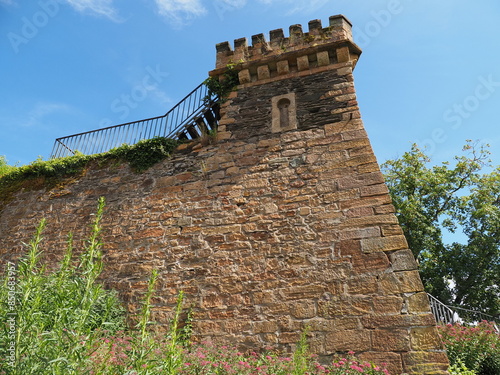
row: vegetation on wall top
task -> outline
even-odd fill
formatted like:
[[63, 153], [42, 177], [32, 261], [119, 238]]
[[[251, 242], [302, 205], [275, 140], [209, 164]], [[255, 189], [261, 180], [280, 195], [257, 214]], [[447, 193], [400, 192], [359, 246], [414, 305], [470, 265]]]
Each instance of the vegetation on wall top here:
[[65, 178], [80, 175], [91, 162], [97, 162], [99, 166], [111, 161], [128, 162], [133, 171], [138, 173], [142, 172], [169, 156], [175, 148], [179, 145], [179, 141], [162, 137], [157, 137], [152, 139], [139, 141], [136, 145], [123, 145], [105, 153], [90, 155], [78, 154], [68, 157], [53, 159], [46, 161], [39, 159], [28, 165], [17, 167], [7, 165], [3, 157], [0, 161], [0, 209], [3, 204], [8, 203], [15, 192], [23, 188], [28, 189], [35, 189], [43, 187], [50, 188], [56, 186]]

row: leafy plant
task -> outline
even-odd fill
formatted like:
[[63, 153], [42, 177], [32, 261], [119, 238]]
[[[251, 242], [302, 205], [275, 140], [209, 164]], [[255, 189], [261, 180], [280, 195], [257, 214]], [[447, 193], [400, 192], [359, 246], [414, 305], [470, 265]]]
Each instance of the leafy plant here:
[[449, 367], [448, 372], [452, 375], [477, 375], [474, 371], [467, 369], [467, 368], [460, 358], [458, 358], [454, 364]]
[[458, 324], [439, 327], [439, 332], [447, 351], [448, 357], [452, 366], [461, 366], [462, 363], [467, 369], [475, 371], [477, 374], [481, 374], [480, 368], [485, 361], [484, 369], [491, 368], [494, 366], [500, 352], [500, 337], [492, 323], [484, 321], [475, 326], [470, 326]]
[[293, 355], [293, 359], [294, 369], [293, 374], [298, 375], [305, 374], [308, 369], [308, 349], [309, 351], [307, 340], [307, 334], [309, 329], [307, 326], [302, 332], [298, 343]]
[[488, 353], [482, 360], [478, 367], [477, 374], [480, 375], [496, 375], [500, 374], [500, 352], [496, 351], [495, 353]]
[[206, 101], [211, 100], [212, 97], [216, 97], [218, 102], [222, 103], [226, 101], [229, 94], [239, 83], [239, 77], [238, 75], [239, 71], [238, 66], [240, 65], [235, 63], [231, 63], [226, 66], [225, 72], [219, 77], [219, 76], [210, 77], [203, 82], [208, 87], [208, 94], [205, 98]]
[[138, 173], [143, 172], [155, 164], [168, 157], [179, 144], [179, 141], [162, 137], [158, 137], [141, 141], [134, 145], [124, 145], [101, 154], [87, 155], [79, 153], [68, 157], [46, 160], [39, 159], [26, 166], [2, 168], [7, 172], [1, 174], [2, 160], [0, 160], [0, 209], [13, 197], [14, 193], [22, 189], [52, 188], [61, 185], [66, 179], [82, 174], [89, 165], [94, 162], [101, 166], [114, 161], [129, 163], [132, 169]]
[[108, 152], [108, 157], [116, 156], [129, 163], [132, 168], [137, 172], [143, 172], [155, 164], [168, 157], [171, 153], [179, 144], [179, 142], [175, 140], [162, 137], [156, 137], [152, 139], [139, 141], [139, 142], [132, 146], [124, 145], [112, 150]]
[[0, 156], [0, 177], [6, 174], [16, 167], [15, 166], [11, 166], [7, 164], [7, 161], [5, 157], [4, 156]]

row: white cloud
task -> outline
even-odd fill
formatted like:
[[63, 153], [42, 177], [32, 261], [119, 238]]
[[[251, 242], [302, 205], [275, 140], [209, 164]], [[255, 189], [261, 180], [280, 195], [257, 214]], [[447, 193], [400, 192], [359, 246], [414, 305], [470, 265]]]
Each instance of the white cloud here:
[[[224, 3], [231, 7], [237, 8], [241, 8], [245, 6], [247, 2], [247, 0], [220, 0]], [[269, 1], [271, 0], [266, 0]]]
[[57, 103], [39, 102], [27, 113], [26, 117], [19, 122], [21, 126], [28, 127], [32, 127], [42, 125], [46, 122], [45, 118], [51, 115], [54, 115], [60, 113], [66, 113], [72, 111], [71, 107], [65, 104]]
[[205, 7], [202, 5], [201, 0], [155, 0], [158, 7], [159, 14], [167, 18], [171, 22], [174, 27], [181, 27], [192, 19], [205, 15], [207, 11]]
[[88, 11], [97, 15], [106, 17], [117, 22], [121, 19], [119, 18], [115, 8], [113, 6], [113, 0], [64, 0], [68, 3], [79, 12], [83, 12]]
[[161, 106], [169, 106], [175, 103], [173, 101], [166, 92], [160, 89], [156, 86], [155, 86], [150, 90], [153, 100], [154, 98], [155, 102]]
[[11, 5], [15, 4], [14, 3], [13, 0], [0, 0], [0, 4]]
[[[286, 2], [292, 6], [286, 13], [288, 15], [299, 13], [311, 14], [322, 8], [324, 6], [330, 1], [328, 0], [311, 0], [291, 1], [287, 0]], [[262, 1], [269, 3], [272, 1], [266, 0]]]

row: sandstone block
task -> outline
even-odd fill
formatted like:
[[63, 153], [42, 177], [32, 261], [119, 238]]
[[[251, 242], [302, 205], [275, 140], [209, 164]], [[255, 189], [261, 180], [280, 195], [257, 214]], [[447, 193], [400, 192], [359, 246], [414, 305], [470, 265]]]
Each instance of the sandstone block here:
[[[393, 224], [388, 224], [390, 225], [385, 225], [381, 226], [382, 234], [383, 237], [387, 237], [400, 235], [404, 235], [404, 233], [402, 229], [399, 225]], [[384, 213], [391, 213], [390, 208], [386, 210], [381, 210], [379, 211], [384, 211]], [[393, 205], [387, 205], [384, 207], [390, 207]], [[376, 213], [379, 210], [375, 209]]]
[[380, 282], [379, 284], [381, 292], [386, 294], [407, 293], [421, 292], [424, 290], [422, 282], [419, 273], [416, 269], [415, 271], [405, 271], [389, 273], [385, 274], [380, 277]]
[[[337, 56], [337, 60], [340, 62], [346, 62], [350, 61], [350, 54], [349, 49], [346, 45], [346, 47], [337, 48], [336, 52]], [[349, 74], [345, 71], [345, 68], [341, 68], [343, 69], [339, 69], [339, 75]]]
[[245, 70], [241, 70], [238, 74], [239, 78], [239, 82], [242, 84], [250, 83], [251, 82], [251, 78], [250, 71], [247, 69], [243, 69]]
[[440, 338], [436, 327], [416, 327], [411, 329], [410, 333], [411, 341], [411, 346], [412, 350], [417, 351], [433, 351], [437, 349], [443, 350], [442, 342]]
[[403, 249], [407, 249], [408, 245], [405, 237], [401, 235], [399, 236], [384, 237], [361, 239], [361, 248], [363, 252], [368, 253], [382, 251], [391, 251]]
[[355, 349], [358, 351], [366, 351], [371, 350], [372, 346], [370, 334], [368, 331], [358, 330], [343, 330], [326, 333], [325, 341], [325, 347], [327, 351], [334, 352], [346, 352]]
[[282, 75], [287, 74], [290, 72], [289, 64], [287, 60], [283, 60], [285, 61], [281, 61], [277, 62], [277, 69], [278, 75]]
[[337, 182], [339, 190], [343, 190], [355, 188], [362, 188], [360, 187], [365, 186], [384, 183], [383, 175], [379, 172], [373, 172], [354, 176], [348, 176], [338, 179]]
[[358, 172], [361, 173], [369, 173], [376, 172], [380, 171], [380, 167], [379, 167], [378, 163], [369, 163], [367, 164], [366, 164], [358, 166]]
[[370, 253], [366, 254], [360, 252], [352, 255], [351, 260], [354, 272], [358, 274], [371, 273], [378, 273], [385, 272], [390, 268], [390, 263], [387, 255], [383, 252]]
[[373, 313], [373, 302], [371, 297], [351, 296], [347, 297], [337, 298], [330, 301], [318, 301], [318, 313], [320, 317], [331, 318], [342, 316], [359, 316], [368, 315]]
[[381, 195], [385, 194], [389, 194], [388, 187], [384, 184], [380, 184], [376, 185], [366, 186], [361, 187], [360, 192], [360, 193], [362, 197], [367, 196]]
[[326, 288], [322, 285], [318, 285], [310, 284], [312, 285], [296, 286], [288, 288], [282, 290], [281, 293], [286, 300], [302, 299], [313, 298], [317, 298], [322, 295]]
[[379, 296], [374, 298], [373, 304], [374, 308], [374, 312], [377, 314], [384, 314], [388, 315], [393, 314], [398, 314], [402, 312], [403, 306], [404, 301], [402, 297], [398, 296]]
[[321, 51], [323, 52], [318, 52], [317, 55], [318, 66], [326, 66], [330, 64], [330, 59], [328, 51]]
[[136, 232], [135, 237], [139, 239], [150, 238], [159, 238], [163, 236], [165, 232], [163, 228], [148, 228], [143, 230]]
[[274, 333], [278, 331], [278, 326], [276, 322], [270, 321], [261, 321], [259, 322], [255, 322], [252, 324], [254, 333]]
[[408, 312], [412, 314], [425, 313], [430, 313], [430, 310], [429, 299], [426, 292], [421, 292], [420, 293], [416, 293], [408, 297]]
[[308, 319], [312, 318], [316, 316], [316, 307], [314, 302], [308, 301], [299, 301], [289, 304], [289, 308], [292, 314], [292, 316], [298, 319]]
[[380, 228], [378, 227], [367, 227], [369, 228], [364, 228], [349, 230], [344, 230], [340, 232], [340, 237], [339, 235], [340, 240], [360, 239], [365, 238], [376, 237], [380, 237]]
[[299, 71], [309, 70], [309, 61], [308, 56], [301, 56], [297, 58], [297, 67]]
[[410, 340], [407, 329], [377, 329], [372, 332], [372, 343], [374, 348], [377, 348], [377, 350], [386, 351], [400, 351], [398, 352], [410, 350]]
[[269, 79], [270, 77], [270, 70], [268, 65], [262, 65], [257, 68], [257, 73], [259, 81], [260, 80]]
[[406, 372], [413, 375], [447, 375], [448, 361], [445, 352], [435, 352], [413, 351], [402, 354], [403, 362]]
[[363, 327], [370, 329], [381, 329], [404, 328], [420, 326], [434, 326], [434, 317], [430, 314], [421, 314], [419, 315], [380, 315], [366, 316], [362, 317], [362, 321]]
[[366, 295], [376, 293], [378, 288], [377, 281], [375, 276], [359, 276], [355, 278], [351, 277], [347, 284], [347, 292], [351, 295], [357, 295], [355, 294]]
[[417, 263], [411, 251], [406, 249], [407, 250], [400, 250], [395, 252], [390, 255], [390, 260], [392, 264], [393, 270], [397, 272], [400, 271], [407, 271], [416, 270], [418, 267]]
[[[364, 227], [368, 226], [373, 227], [382, 225], [393, 224], [397, 224], [397, 218], [391, 214], [386, 215], [375, 215], [359, 217], [348, 218], [341, 223], [341, 228], [349, 228]], [[391, 238], [390, 236], [385, 238]]]

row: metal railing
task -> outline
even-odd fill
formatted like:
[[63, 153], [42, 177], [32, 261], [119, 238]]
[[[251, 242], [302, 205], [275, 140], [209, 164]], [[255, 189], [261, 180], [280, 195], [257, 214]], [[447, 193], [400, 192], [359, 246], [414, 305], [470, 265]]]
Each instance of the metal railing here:
[[461, 320], [457, 313], [453, 311], [450, 307], [444, 304], [434, 297], [432, 295], [428, 294], [431, 310], [435, 318], [437, 323], [442, 324], [453, 324], [461, 321]]
[[[482, 312], [459, 307], [445, 305], [436, 298], [429, 294], [428, 294], [431, 310], [438, 324], [470, 323], [476, 323], [484, 320], [496, 323], [495, 326], [499, 323], [498, 318]], [[497, 328], [496, 327], [498, 333], [498, 326]]]
[[219, 107], [215, 96], [210, 96], [208, 89], [205, 84], [201, 84], [164, 115], [122, 124], [76, 134], [56, 139], [51, 154], [51, 158], [56, 158], [73, 155], [77, 153], [90, 154], [102, 153], [125, 144], [132, 145], [142, 140], [158, 137], [164, 137], [178, 139], [194, 139], [211, 130], [216, 129], [219, 118]]

